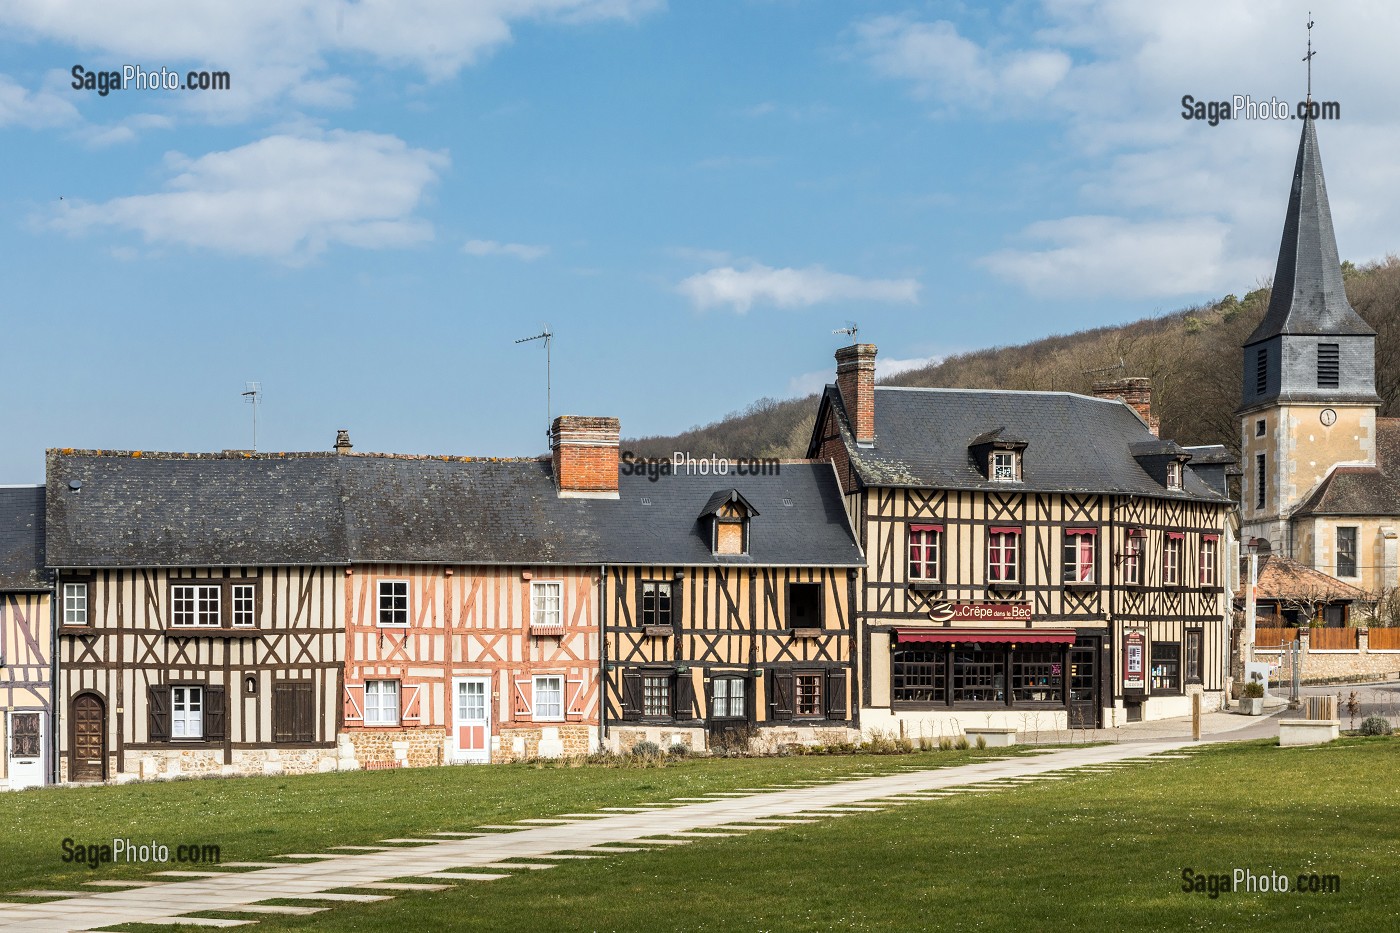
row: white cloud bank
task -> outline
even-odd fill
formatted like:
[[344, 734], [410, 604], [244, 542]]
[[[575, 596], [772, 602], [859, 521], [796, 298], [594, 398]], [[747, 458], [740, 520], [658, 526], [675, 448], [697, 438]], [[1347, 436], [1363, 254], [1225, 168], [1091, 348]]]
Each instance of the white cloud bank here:
[[829, 271], [819, 265], [802, 268], [774, 268], [753, 262], [743, 269], [728, 265], [693, 275], [680, 282], [676, 288], [701, 310], [725, 305], [740, 313], [746, 312], [757, 303], [783, 308], [796, 308], [834, 301], [860, 301], [890, 303], [915, 303], [918, 298], [920, 283], [914, 279], [871, 279]]
[[411, 148], [395, 136], [364, 132], [332, 132], [269, 136], [244, 146], [191, 159], [177, 152], [166, 155], [167, 167], [174, 172], [163, 192], [123, 197], [99, 203], [65, 202], [65, 209], [50, 220], [51, 225], [74, 235], [105, 227], [138, 233], [149, 246], [173, 245], [299, 263], [317, 255], [335, 243], [364, 248], [399, 247], [432, 239], [432, 225], [414, 215], [426, 189], [449, 164], [446, 154]]
[[462, 250], [466, 254], [478, 257], [506, 257], [528, 262], [542, 258], [550, 252], [547, 246], [516, 243], [504, 243], [494, 240], [472, 239], [465, 243]]

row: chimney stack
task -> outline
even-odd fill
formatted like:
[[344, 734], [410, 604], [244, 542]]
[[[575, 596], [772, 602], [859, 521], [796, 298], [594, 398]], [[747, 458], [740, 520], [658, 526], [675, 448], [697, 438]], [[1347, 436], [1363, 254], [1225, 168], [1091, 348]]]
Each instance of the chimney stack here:
[[839, 348], [835, 355], [837, 362], [837, 385], [858, 446], [873, 447], [875, 440], [875, 410], [874, 403], [876, 346], [872, 344], [856, 344]]
[[620, 424], [618, 418], [573, 416], [564, 415], [554, 419], [550, 433], [553, 469], [558, 495], [563, 498], [619, 498], [619, 454]]
[[1121, 400], [1135, 410], [1145, 422], [1153, 435], [1159, 435], [1159, 420], [1152, 412], [1152, 388], [1150, 379], [1145, 377], [1127, 377], [1118, 380], [1098, 381], [1093, 383], [1092, 393], [1096, 397], [1109, 400]]
[[337, 454], [342, 455], [350, 453], [353, 448], [349, 435], [348, 429], [338, 429], [336, 439], [334, 445], [334, 449]]

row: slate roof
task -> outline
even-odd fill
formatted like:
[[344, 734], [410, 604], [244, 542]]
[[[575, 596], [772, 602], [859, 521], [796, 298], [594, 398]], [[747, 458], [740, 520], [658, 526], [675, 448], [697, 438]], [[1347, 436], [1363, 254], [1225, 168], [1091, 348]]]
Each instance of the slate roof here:
[[1293, 516], [1324, 515], [1370, 516], [1400, 516], [1400, 418], [1376, 418], [1377, 463], [1375, 467], [1337, 466], [1295, 511]]
[[1315, 120], [1304, 119], [1269, 307], [1263, 320], [1243, 345], [1247, 346], [1281, 335], [1351, 335], [1374, 336], [1375, 332], [1350, 305], [1346, 296], [1315, 130]]
[[[784, 460], [773, 474], [748, 476], [662, 475], [653, 483], [643, 474], [620, 476], [619, 499], [558, 498], [549, 461], [418, 457], [368, 454], [212, 455], [49, 452], [50, 565], [57, 566], [254, 566], [372, 562], [491, 564], [609, 564], [858, 566], [864, 563], [845, 514], [831, 464]], [[761, 515], [750, 524], [750, 555], [716, 558], [698, 516], [712, 496], [737, 488]]]
[[[1135, 449], [1183, 452], [1174, 443], [1157, 440], [1132, 408], [1123, 402], [1061, 392], [893, 387], [875, 387], [875, 447], [856, 447], [837, 388], [828, 385], [823, 403], [833, 405], [853, 467], [865, 485], [977, 490], [1125, 494], [1229, 502], [1186, 467], [1182, 490], [1168, 490], [1134, 456]], [[996, 429], [1027, 444], [1022, 454], [1022, 483], [990, 481], [977, 467], [968, 447], [988, 432]]]
[[44, 556], [45, 550], [44, 486], [7, 486], [0, 488], [0, 591], [31, 591], [48, 589], [49, 576], [45, 570]]

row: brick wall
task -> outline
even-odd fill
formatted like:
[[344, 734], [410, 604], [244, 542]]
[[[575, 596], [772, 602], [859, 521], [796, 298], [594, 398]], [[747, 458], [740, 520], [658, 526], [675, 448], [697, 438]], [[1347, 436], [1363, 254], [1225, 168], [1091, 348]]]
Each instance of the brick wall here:
[[837, 362], [837, 384], [857, 443], [868, 444], [875, 440], [875, 402], [874, 397], [876, 346], [872, 344], [857, 344], [838, 349], [835, 355]]
[[620, 423], [617, 418], [570, 416], [558, 416], [551, 427], [551, 448], [556, 485], [561, 493], [618, 493]]

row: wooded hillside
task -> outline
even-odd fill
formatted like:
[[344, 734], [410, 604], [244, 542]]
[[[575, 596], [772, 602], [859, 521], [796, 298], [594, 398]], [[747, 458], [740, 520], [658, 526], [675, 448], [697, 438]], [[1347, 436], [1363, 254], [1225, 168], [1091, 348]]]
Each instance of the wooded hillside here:
[[[1155, 412], [1161, 419], [1161, 435], [1187, 445], [1220, 443], [1238, 451], [1239, 437], [1234, 411], [1241, 395], [1241, 345], [1263, 317], [1271, 294], [1266, 287], [1239, 297], [1230, 294], [1213, 304], [1119, 325], [1046, 338], [1022, 345], [990, 348], [952, 356], [932, 365], [880, 381], [890, 385], [1066, 391], [1088, 393], [1094, 380], [1127, 376], [1149, 376], [1153, 383]], [[765, 398], [718, 421], [671, 436], [655, 436], [626, 441], [623, 446], [641, 456], [664, 457], [677, 450], [728, 457], [804, 456], [817, 405], [816, 396], [787, 400]], [[1385, 262], [1359, 268], [1344, 263], [1345, 286], [1352, 305], [1377, 331], [1377, 389], [1383, 400], [1381, 416], [1400, 416], [1400, 257], [1390, 256]]]

